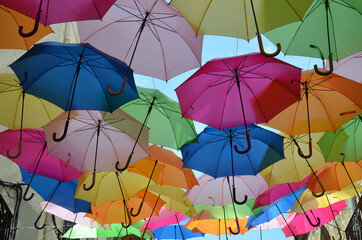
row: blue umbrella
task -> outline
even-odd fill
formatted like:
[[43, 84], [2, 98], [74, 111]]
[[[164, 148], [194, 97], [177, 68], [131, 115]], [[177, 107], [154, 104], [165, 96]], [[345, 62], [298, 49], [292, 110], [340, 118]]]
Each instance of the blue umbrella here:
[[[32, 177], [32, 188], [46, 201], [51, 202], [69, 210], [74, 213], [81, 212], [91, 212], [90, 203], [83, 200], [74, 198], [78, 183], [78, 179], [66, 182], [61, 182], [57, 180], [26, 172], [23, 168], [19, 167], [21, 171], [22, 176], [22, 180], [27, 184], [29, 184]], [[43, 212], [47, 205], [46, 205], [38, 217], [34, 224], [37, 229], [42, 229], [45, 225], [38, 227], [37, 224]]]
[[[74, 110], [97, 110], [111, 112], [126, 103], [139, 97], [138, 96], [133, 77], [133, 71], [128, 72], [128, 80], [123, 94], [118, 96], [112, 96], [106, 93], [108, 85], [112, 85], [117, 89], [121, 87], [124, 78], [128, 67], [125, 63], [102, 52], [87, 43], [76, 44], [53, 42], [43, 42], [45, 43], [36, 44], [20, 58], [10, 65], [12, 69], [16, 74], [25, 92], [44, 99], [55, 104], [63, 109], [67, 111]], [[60, 141], [65, 137], [69, 121], [67, 121], [65, 127], [64, 134], [58, 140], [54, 134], [54, 139]]]
[[152, 232], [154, 235], [156, 239], [181, 239], [183, 240], [191, 238], [203, 237], [205, 235], [202, 233], [195, 233], [188, 229], [183, 227], [184, 223], [182, 226], [178, 223], [177, 225], [170, 225], [152, 230]]

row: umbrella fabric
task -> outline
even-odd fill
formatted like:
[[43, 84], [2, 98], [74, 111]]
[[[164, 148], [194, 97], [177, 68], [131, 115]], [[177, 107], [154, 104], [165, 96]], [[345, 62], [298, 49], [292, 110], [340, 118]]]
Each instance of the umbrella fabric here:
[[271, 186], [267, 189], [258, 195], [254, 204], [254, 209], [263, 206], [268, 205], [274, 202], [280, 198], [290, 193], [291, 193], [291, 187], [293, 191], [295, 191], [300, 188], [308, 182], [309, 177], [307, 177], [301, 182], [295, 182], [279, 184]]
[[[53, 137], [54, 131], [56, 134], [63, 132], [64, 122], [68, 115], [68, 112], [64, 112], [47, 125], [43, 127], [45, 132], [48, 143], [48, 150], [50, 154], [59, 158], [73, 166], [80, 171], [91, 171], [100, 170], [115, 171], [115, 164], [118, 160], [123, 166], [127, 161], [135, 142], [142, 124], [118, 108], [117, 110], [112, 113], [93, 111], [71, 111], [69, 116], [70, 120], [68, 133], [62, 141], [54, 141]], [[148, 129], [146, 128], [142, 133], [135, 148], [131, 163], [148, 156]], [[96, 165], [97, 158], [102, 161]], [[99, 137], [96, 136], [99, 127]], [[95, 154], [97, 148], [97, 155]]]
[[65, 22], [77, 21], [93, 19], [101, 19], [116, 0], [91, 0], [93, 1], [88, 0], [72, 1], [73, 0], [60, 1], [54, 0], [50, 1], [32, 0], [25, 3], [21, 0], [2, 0], [1, 3], [5, 6], [15, 10], [35, 19], [39, 9], [39, 5], [41, 4], [41, 9], [40, 22], [46, 25]]
[[[362, 179], [362, 160], [356, 162], [344, 162], [345, 168], [343, 166], [341, 162], [333, 162], [316, 171], [317, 176], [323, 185], [326, 191], [341, 190], [349, 185]], [[314, 192], [316, 194], [322, 192], [321, 188], [317, 181], [316, 177], [312, 174], [306, 184], [307, 188]]]
[[[188, 0], [172, 0], [171, 4], [186, 18], [197, 34], [218, 35], [240, 38], [247, 40], [252, 39], [257, 31], [253, 18], [253, 10], [249, 1], [228, 1], [228, 2], [217, 0], [198, 1]], [[255, 7], [255, 14], [258, 21], [258, 26], [261, 34], [262, 33], [289, 23], [301, 20], [311, 3], [311, 0], [300, 2], [291, 2], [282, 0], [272, 1], [254, 1]]]
[[[44, 131], [41, 129], [23, 129], [22, 154], [16, 158], [11, 158], [11, 160], [20, 166], [29, 173], [35, 173], [42, 176], [54, 179], [59, 181], [64, 182], [80, 178], [81, 174], [79, 171], [65, 162], [53, 156], [49, 155], [46, 145], [46, 141]], [[18, 151], [18, 142], [20, 134], [20, 130], [13, 131], [7, 130], [0, 133], [0, 154], [6, 157], [6, 151], [9, 149], [10, 153]]]
[[362, 159], [362, 150], [360, 146], [362, 146], [361, 138], [362, 130], [362, 116], [360, 115], [346, 123], [341, 127], [334, 133], [328, 132], [324, 133], [324, 134], [318, 142], [320, 148], [327, 163], [328, 162], [344, 161], [347, 162], [356, 162]]
[[[23, 89], [15, 74], [11, 73], [0, 73], [0, 102], [5, 103], [0, 105], [0, 110], [2, 113], [0, 116], [0, 124], [14, 130], [22, 128], [21, 127]], [[24, 100], [23, 128], [40, 128], [64, 111], [55, 105], [43, 99], [25, 93]]]
[[[300, 69], [277, 59], [265, 57], [261, 54], [257, 53], [253, 53], [234, 57], [214, 59], [209, 61], [175, 90], [179, 100], [183, 116], [219, 129], [233, 127], [248, 124], [268, 122], [271, 118], [290, 105], [296, 102], [300, 97]], [[243, 111], [245, 114], [245, 123], [243, 120]]]
[[174, 149], [178, 149], [182, 146], [195, 140], [197, 134], [192, 120], [182, 117], [182, 115], [179, 103], [173, 100], [157, 90], [145, 88], [137, 87], [139, 95], [139, 98], [121, 106], [121, 109], [139, 121], [144, 122], [148, 114], [148, 118], [145, 123], [150, 129], [150, 143], [156, 144]]
[[[359, 52], [351, 55], [338, 61], [333, 61], [333, 68], [334, 73], [357, 82], [362, 83], [362, 70], [360, 67], [362, 63], [362, 51]], [[328, 66], [328, 60], [325, 61], [327, 61], [326, 65]]]
[[147, 229], [154, 230], [154, 229], [170, 225], [175, 224], [188, 218], [187, 216], [183, 216], [183, 214], [175, 211], [169, 210], [165, 207], [162, 207], [159, 212], [157, 216], [152, 216], [152, 218], [148, 218], [140, 230], [143, 231], [147, 225]]
[[[248, 131], [250, 135], [252, 149], [247, 154], [237, 154], [230, 145], [230, 139], [232, 139], [232, 144], [237, 145], [238, 149], [246, 149], [245, 130], [244, 126], [219, 130], [212, 127], [207, 127], [198, 135], [198, 143], [193, 143], [186, 145], [181, 148], [184, 163], [184, 167], [194, 169], [207, 174], [216, 178], [218, 177], [233, 176], [232, 163], [235, 169], [234, 175], [255, 175], [268, 166], [278, 161], [284, 157], [283, 142], [284, 138], [268, 130], [259, 127], [255, 125], [248, 125]], [[230, 157], [233, 152], [233, 158]]]
[[280, 228], [284, 226], [285, 224], [284, 216], [280, 215], [267, 222], [263, 223], [259, 225], [255, 228], [249, 229], [250, 230], [261, 230], [259, 229], [265, 230], [269, 230], [277, 228]]
[[38, 41], [45, 36], [53, 32], [49, 26], [45, 27], [46, 26], [41, 25], [37, 33], [30, 37], [25, 38], [19, 35], [18, 29], [21, 24], [26, 29], [31, 29], [34, 23], [34, 20], [20, 13], [6, 7], [0, 5], [0, 31], [4, 37], [0, 38], [0, 49], [22, 49], [27, 50]]
[[10, 65], [11, 69], [16, 73], [25, 92], [42, 98], [55, 104], [65, 110], [101, 110], [112, 112], [123, 104], [138, 97], [132, 74], [129, 74], [127, 85], [123, 94], [118, 96], [113, 96], [105, 94], [108, 84], [116, 85], [120, 88], [127, 69], [127, 65], [120, 61], [100, 51], [89, 44], [79, 44], [52, 42], [45, 42], [34, 45], [31, 49]]
[[[90, 212], [90, 203], [79, 199], [75, 199], [74, 196], [78, 182], [78, 179], [69, 181], [63, 183], [56, 180], [38, 175], [34, 175], [31, 186], [41, 197], [45, 200], [58, 205], [74, 213], [79, 212]], [[28, 185], [32, 176], [32, 175], [20, 167], [21, 172], [22, 176], [22, 180]], [[53, 196], [50, 201], [49, 199], [54, 191], [56, 190]]]
[[[362, 91], [362, 85], [354, 81], [347, 79], [335, 74], [331, 74], [327, 76], [321, 76], [317, 74], [312, 70], [302, 71], [301, 79], [304, 86], [300, 90], [305, 93], [305, 88], [307, 88], [309, 99], [310, 127], [311, 132], [334, 132], [345, 123], [354, 117], [362, 113], [362, 98], [359, 96]], [[306, 94], [303, 94], [301, 100], [291, 105], [268, 122], [267, 126], [277, 129], [291, 136], [308, 133], [307, 108]]]
[[[195, 33], [184, 17], [165, 1], [151, 0], [140, 0], [136, 1], [128, 0], [118, 0], [110, 9], [101, 21], [86, 21], [78, 22], [78, 26], [81, 42], [89, 42], [94, 46], [107, 53], [120, 59], [129, 65], [136, 45], [137, 46], [132, 63], [132, 67], [135, 73], [154, 77], [164, 80], [168, 80], [178, 75], [194, 68], [200, 67], [201, 63], [201, 58], [203, 37], [195, 37]], [[138, 46], [136, 43], [139, 36]]]
[[[297, 142], [303, 152], [307, 152], [309, 147], [309, 140], [308, 135], [304, 134], [296, 136], [291, 137], [284, 134], [280, 134], [284, 136], [284, 152], [285, 158], [277, 162], [260, 172], [260, 173], [267, 182], [269, 186], [279, 184], [291, 182], [301, 182], [312, 173], [310, 168], [307, 162], [304, 158], [300, 157], [298, 153], [298, 148], [294, 142], [294, 140]], [[324, 158], [317, 144], [312, 144], [313, 154], [308, 161], [312, 168], [316, 170], [326, 165]], [[318, 141], [322, 135], [322, 133], [312, 133], [311, 136], [314, 141]]]
[[76, 223], [89, 228], [96, 228], [101, 227], [101, 224], [94, 220], [85, 216], [88, 213], [82, 212], [74, 213], [62, 207], [55, 204], [48, 202], [44, 201], [40, 203], [41, 206], [44, 211], [56, 216], [62, 219], [67, 221]]
[[[274, 43], [281, 43], [282, 48], [282, 52], [288, 55], [294, 55], [314, 57], [319, 58], [321, 53], [316, 49], [310, 47], [311, 43], [319, 48], [326, 57], [329, 52], [328, 45], [330, 45], [333, 60], [338, 60], [360, 51], [361, 51], [360, 44], [362, 40], [362, 31], [356, 31], [357, 23], [362, 23], [362, 15], [357, 10], [346, 4], [341, 0], [335, 0], [331, 1], [323, 0], [314, 0], [310, 7], [303, 17], [302, 21], [288, 24], [277, 29], [272, 30], [264, 34], [269, 39]], [[328, 6], [329, 37], [327, 31], [326, 12], [326, 3]], [[358, 5], [362, 5], [359, 1]]]
[[202, 233], [194, 233], [190, 230], [186, 228], [183, 227], [183, 225], [170, 225], [161, 228], [155, 229], [152, 231], [156, 239], [183, 239], [181, 240], [192, 238], [202, 237], [205, 235]]
[[[229, 226], [235, 232], [237, 228], [236, 223], [236, 219], [232, 219], [227, 220], [223, 219], [214, 219], [196, 220], [192, 219], [183, 226], [188, 229], [189, 229], [193, 232], [197, 232], [201, 233], [217, 235], [223, 235], [227, 234], [231, 235], [231, 233], [229, 229]], [[249, 229], [245, 227], [247, 222], [247, 217], [242, 217], [237, 219], [239, 223], [239, 227], [240, 231], [239, 234], [244, 234]]]
[[[340, 201], [324, 208], [320, 208], [313, 210], [313, 214], [320, 219], [320, 224], [317, 226], [312, 226], [307, 220], [305, 216], [305, 214], [301, 213], [294, 214], [290, 214], [287, 220], [289, 227], [285, 226], [282, 229], [282, 230], [287, 238], [288, 237], [293, 236], [293, 235], [289, 228], [290, 227], [295, 235], [299, 235], [307, 233], [318, 227], [319, 227], [329, 222], [336, 216], [345, 208], [346, 208], [346, 204], [345, 201]], [[333, 213], [332, 215], [331, 208], [333, 209]], [[310, 215], [309, 211], [306, 213]]]

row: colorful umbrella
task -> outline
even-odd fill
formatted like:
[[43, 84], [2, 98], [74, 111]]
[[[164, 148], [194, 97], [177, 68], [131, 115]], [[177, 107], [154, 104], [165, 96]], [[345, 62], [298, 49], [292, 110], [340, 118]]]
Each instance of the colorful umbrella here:
[[[362, 70], [360, 67], [362, 63], [362, 51], [361, 51], [357, 53], [349, 56], [338, 61], [333, 61], [333, 63], [334, 73], [346, 78], [348, 78], [357, 82], [362, 83]], [[326, 60], [328, 66], [328, 60]], [[350, 2], [352, 1], [347, 1]]]
[[83, 20], [96, 19], [101, 19], [115, 1], [116, 0], [104, 0], [100, 1], [98, 0], [92, 1], [88, 0], [74, 1], [58, 1], [56, 0], [50, 1], [36, 0], [28, 1], [25, 3], [20, 0], [2, 0], [1, 3], [5, 6], [15, 10], [28, 16], [35, 19], [35, 23], [34, 27], [30, 32], [26, 33], [23, 32], [24, 28], [23, 26], [19, 26], [19, 34], [24, 37], [29, 37], [33, 35], [37, 32], [39, 26], [39, 22], [47, 25], [64, 22], [79, 21]]
[[60, 138], [52, 138], [60, 141], [65, 138], [69, 124], [70, 110], [99, 110], [112, 112], [121, 105], [138, 97], [135, 85], [131, 76], [126, 89], [126, 93], [118, 97], [105, 94], [106, 85], [110, 83], [115, 84], [119, 83], [119, 79], [123, 78], [127, 65], [120, 61], [98, 50], [89, 44], [76, 44], [53, 42], [38, 43], [13, 63], [10, 66], [17, 75], [24, 90], [24, 92], [32, 94], [55, 104], [65, 110], [69, 111], [63, 134]]
[[184, 240], [186, 239], [202, 237], [205, 235], [202, 233], [194, 233], [190, 230], [178, 224], [179, 225], [171, 225], [156, 229], [152, 231], [156, 239], [176, 239], [174, 240], [180, 239]]
[[[115, 3], [101, 21], [83, 21], [78, 23], [81, 42], [88, 42], [105, 52], [120, 59], [130, 65], [135, 71], [135, 73], [154, 77], [167, 81], [177, 75], [197, 67], [201, 66], [201, 50], [203, 41], [203, 37], [195, 37], [194, 31], [180, 13], [175, 10], [172, 6], [168, 6], [167, 1], [149, 0], [140, 0], [136, 1], [128, 0], [120, 0]], [[113, 94], [121, 94], [123, 87], [119, 92], [115, 93], [109, 91], [114, 88], [117, 92], [118, 88], [117, 86], [108, 87], [108, 93]], [[128, 80], [126, 77], [124, 83]]]
[[169, 225], [175, 224], [188, 218], [187, 216], [183, 216], [183, 214], [175, 211], [170, 210], [165, 207], [162, 207], [159, 212], [158, 215], [151, 218], [147, 219], [141, 229], [141, 231], [143, 231], [147, 224], [147, 229], [153, 230], [157, 228], [163, 227]]
[[20, 24], [24, 26], [27, 29], [31, 27], [33, 23], [33, 19], [30, 18], [20, 13], [6, 7], [0, 5], [0, 30], [5, 37], [0, 38], [0, 49], [21, 49], [28, 50], [34, 44], [39, 40], [45, 36], [53, 32], [49, 26], [45, 27], [41, 25], [41, 27], [35, 35], [31, 37], [25, 38], [19, 35], [18, 30]]

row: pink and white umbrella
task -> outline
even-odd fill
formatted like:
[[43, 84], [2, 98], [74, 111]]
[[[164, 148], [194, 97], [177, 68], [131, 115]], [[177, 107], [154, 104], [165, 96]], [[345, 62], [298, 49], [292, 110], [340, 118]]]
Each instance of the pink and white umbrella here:
[[186, 219], [190, 217], [185, 216], [181, 213], [167, 209], [166, 207], [162, 207], [158, 214], [158, 216], [153, 216], [153, 217], [146, 220], [140, 231], [144, 231], [144, 230], [147, 226], [147, 229], [154, 230], [154, 229], [170, 225], [176, 224], [181, 221]]
[[[358, 52], [345, 58], [337, 62], [333, 60], [334, 73], [335, 73], [346, 78], [353, 80], [362, 84], [362, 67], [361, 69], [362, 63], [362, 51]], [[329, 66], [328, 61], [327, 62], [326, 66]]]

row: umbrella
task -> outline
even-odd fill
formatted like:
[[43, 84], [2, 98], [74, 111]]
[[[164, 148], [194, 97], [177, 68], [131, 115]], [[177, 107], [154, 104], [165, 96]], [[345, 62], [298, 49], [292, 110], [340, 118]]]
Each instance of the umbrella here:
[[[81, 174], [78, 170], [71, 166], [67, 166], [65, 162], [55, 157], [48, 154], [47, 145], [44, 132], [40, 129], [24, 129], [23, 134], [23, 144], [22, 146], [24, 154], [15, 159], [10, 159], [20, 166], [26, 171], [30, 173], [39, 175], [64, 182], [80, 178]], [[13, 149], [18, 149], [18, 141], [21, 131], [17, 130], [15, 131], [7, 130], [0, 133], [0, 144], [1, 142], [0, 153], [5, 157], [8, 150], [13, 151]], [[27, 195], [33, 176], [31, 178], [23, 196], [24, 201], [28, 201], [32, 199], [34, 195], [33, 192], [28, 198]], [[50, 172], [49, 169], [53, 169]]]
[[123, 78], [127, 65], [120, 61], [106, 54], [101, 52], [89, 44], [76, 44], [52, 42], [45, 42], [36, 45], [13, 63], [10, 66], [17, 76], [25, 92], [42, 98], [55, 104], [65, 110], [69, 111], [63, 134], [60, 138], [54, 137], [55, 141], [60, 141], [64, 139], [69, 125], [70, 110], [99, 110], [112, 112], [123, 104], [138, 97], [133, 78], [130, 77], [125, 94], [117, 97], [104, 94], [106, 85], [110, 83], [118, 84], [120, 78]]
[[[359, 52], [354, 54], [353, 54], [338, 61], [333, 61], [333, 63], [334, 73], [357, 82], [362, 83], [362, 69], [359, 67], [362, 63], [362, 51]], [[328, 66], [328, 61], [327, 64]]]
[[[257, 52], [249, 54], [226, 58], [214, 59], [209, 61], [176, 89], [183, 116], [211, 126], [220, 129], [256, 123], [268, 122], [274, 116], [300, 98], [300, 69], [277, 59], [265, 57]], [[245, 126], [246, 133], [248, 133], [247, 126]], [[250, 139], [247, 136], [248, 144]]]
[[[7, 103], [0, 105], [0, 110], [3, 114], [0, 115], [0, 124], [14, 130], [19, 129], [21, 133], [23, 128], [39, 128], [46, 124], [61, 113], [62, 109], [47, 101], [29, 94], [25, 93], [15, 74], [5, 73], [0, 73], [0, 102]], [[19, 143], [19, 148], [16, 155], [6, 154], [10, 158], [15, 158], [20, 156], [21, 152], [22, 134], [20, 134]]]
[[[260, 34], [289, 23], [301, 20], [313, 0], [298, 2], [281, 0], [273, 1], [228, 1], [228, 2], [217, 0], [196, 1], [190, 0], [172, 0], [171, 3], [189, 22], [197, 34], [206, 34], [228, 36], [240, 38], [248, 40], [256, 36], [258, 37], [259, 47], [264, 56], [276, 56], [280, 51], [280, 44], [278, 44], [278, 50], [273, 54], [268, 54], [264, 52], [261, 39]], [[253, 2], [256, 2], [255, 7]]]
[[[112, 113], [93, 111], [75, 111], [65, 112], [44, 127], [48, 142], [48, 150], [50, 154], [60, 158], [81, 171], [102, 170], [112, 171], [116, 162], [119, 161], [123, 163], [129, 160], [133, 163], [147, 156], [148, 156], [148, 129], [142, 132], [138, 142], [135, 140], [139, 130], [143, 126], [139, 122], [118, 108]], [[61, 142], [55, 141], [52, 137], [52, 133], [62, 131], [62, 126], [65, 118], [69, 118], [71, 123], [68, 133]], [[97, 158], [102, 160], [101, 164], [97, 164]], [[94, 182], [87, 188], [89, 189], [93, 186]]]
[[[203, 41], [203, 37], [195, 37], [194, 31], [180, 13], [175, 10], [172, 6], [168, 6], [167, 1], [149, 0], [140, 0], [136, 1], [128, 0], [119, 0], [111, 7], [109, 11], [101, 21], [83, 21], [78, 23], [81, 42], [88, 42], [105, 52], [120, 59], [125, 62], [135, 70], [135, 73], [155, 77], [166, 81], [177, 75], [197, 67], [201, 66], [201, 50]], [[123, 88], [117, 93], [112, 92], [109, 85], [107, 93], [114, 94], [120, 94], [123, 90]], [[113, 88], [118, 90], [117, 86], [111, 86]], [[123, 84], [128, 80], [125, 77]]]
[[[224, 226], [230, 226], [231, 230], [237, 228], [236, 223], [235, 224], [236, 219], [224, 220], [226, 219], [212, 219], [196, 220], [192, 219], [184, 225], [184, 227], [189, 229], [193, 232], [205, 233], [208, 234], [219, 235], [231, 234], [230, 230], [227, 228], [222, 227]], [[245, 227], [247, 222], [247, 217], [242, 217], [237, 219], [240, 230], [240, 234], [244, 234], [249, 229]]]
[[288, 24], [277, 29], [271, 30], [264, 35], [274, 43], [281, 43], [283, 53], [291, 55], [295, 55], [324, 58], [323, 54], [328, 53], [329, 65], [329, 71], [325, 72], [318, 69], [316, 64], [314, 68], [318, 74], [325, 75], [330, 74], [333, 70], [332, 60], [339, 60], [357, 52], [361, 51], [360, 43], [362, 40], [362, 31], [356, 31], [357, 24], [362, 22], [362, 14], [355, 9], [341, 0], [314, 0], [310, 7], [303, 17], [302, 21]]
[[5, 6], [12, 9], [24, 14], [36, 20], [33, 28], [29, 33], [24, 33], [24, 26], [19, 26], [19, 34], [24, 37], [29, 37], [35, 34], [37, 31], [40, 23], [47, 25], [64, 22], [79, 21], [83, 20], [96, 19], [101, 19], [115, 1], [116, 0], [88, 1], [90, 0], [72, 1], [50, 1], [36, 0], [28, 1], [25, 3], [21, 0], [2, 0], [1, 3]]
[[34, 44], [39, 40], [45, 36], [53, 32], [49, 26], [45, 27], [41, 25], [41, 27], [37, 33], [33, 37], [25, 38], [19, 35], [18, 32], [19, 25], [22, 24], [26, 29], [30, 28], [33, 23], [33, 20], [25, 15], [8, 8], [0, 5], [0, 28], [2, 35], [7, 37], [2, 37], [0, 40], [0, 49], [21, 49], [28, 50]]
[[346, 123], [335, 132], [336, 133], [327, 132], [322, 136], [318, 142], [320, 148], [326, 161], [329, 162], [343, 161], [348, 162], [356, 162], [362, 159], [362, 149], [358, 146], [362, 146], [361, 137], [362, 130], [361, 126], [362, 119], [362, 115], [360, 115]]
[[147, 219], [141, 229], [142, 232], [144, 230], [146, 225], [148, 225], [147, 228], [148, 229], [152, 230], [169, 225], [175, 224], [188, 218], [187, 216], [183, 216], [183, 214], [175, 211], [170, 210], [165, 207], [162, 207], [158, 213], [158, 216], [154, 216], [151, 218]]
[[156, 144], [174, 149], [178, 149], [182, 146], [195, 140], [197, 134], [192, 120], [182, 117], [182, 115], [179, 103], [173, 100], [157, 90], [145, 88], [137, 87], [139, 98], [121, 106], [120, 108], [150, 128], [150, 143]]
[[194, 233], [190, 230], [178, 224], [179, 225], [171, 225], [159, 228], [152, 231], [156, 239], [181, 239], [183, 240], [191, 238], [203, 237], [205, 235], [202, 233]]

